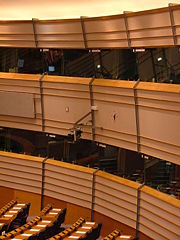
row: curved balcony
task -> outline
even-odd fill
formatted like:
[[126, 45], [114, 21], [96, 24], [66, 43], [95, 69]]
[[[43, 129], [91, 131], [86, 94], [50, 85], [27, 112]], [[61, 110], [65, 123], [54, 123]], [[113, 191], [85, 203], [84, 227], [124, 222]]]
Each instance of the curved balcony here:
[[145, 239], [178, 240], [180, 236], [179, 214], [180, 210], [180, 201], [150, 188], [128, 180], [100, 171], [53, 160], [5, 152], [0, 152], [0, 187], [1, 195], [0, 204], [3, 205], [3, 200], [6, 202], [13, 198], [18, 198], [19, 201], [31, 201], [31, 215], [36, 215], [45, 204], [52, 203], [57, 207], [63, 208], [67, 206], [67, 212], [66, 223], [72, 223], [80, 216], [87, 220], [102, 221], [102, 235], [106, 235], [115, 228], [119, 227], [124, 232], [134, 235], [138, 225], [140, 239]]
[[40, 20], [36, 19], [24, 21], [0, 21], [0, 47], [35, 48], [85, 49], [130, 48], [152, 48], [171, 47], [180, 45], [180, 5], [169, 5], [169, 7], [132, 13], [126, 13], [119, 15], [99, 17], [82, 17], [78, 19], [54, 20]]

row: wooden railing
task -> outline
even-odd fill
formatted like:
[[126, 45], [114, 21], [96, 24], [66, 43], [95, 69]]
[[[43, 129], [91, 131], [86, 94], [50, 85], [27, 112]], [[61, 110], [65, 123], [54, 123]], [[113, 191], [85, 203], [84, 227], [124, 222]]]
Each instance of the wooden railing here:
[[[131, 181], [100, 171], [96, 171], [92, 169], [74, 165], [49, 159], [37, 158], [30, 156], [23, 155], [4, 152], [0, 152], [0, 186], [4, 186], [8, 189], [21, 189], [27, 192], [34, 193], [39, 193], [40, 197], [49, 196], [53, 199], [58, 199], [65, 202], [71, 203], [75, 206], [81, 206], [92, 211], [92, 213], [99, 213], [107, 217], [132, 228], [136, 229], [138, 225], [138, 230], [153, 239], [172, 240], [178, 240], [180, 236], [180, 224], [179, 219], [180, 215], [180, 201], [172, 197], [158, 191]], [[44, 171], [44, 178], [41, 177]]]
[[132, 13], [126, 13], [119, 15], [89, 18], [85, 17], [77, 19], [55, 20], [42, 20], [34, 19], [31, 21], [0, 21], [0, 46], [3, 47], [46, 48], [90, 49], [103, 48], [135, 48], [168, 47], [180, 45], [180, 5], [173, 6], [171, 3], [169, 7]]
[[[180, 164], [180, 110], [179, 106], [180, 102], [180, 85], [170, 84], [154, 83], [117, 80], [83, 78], [25, 74], [0, 73], [0, 126], [5, 127], [30, 130], [63, 135], [68, 135], [74, 127], [82, 129], [82, 139], [93, 139], [96, 141], [139, 152], [178, 164]], [[87, 117], [74, 126], [76, 122], [87, 114]]]

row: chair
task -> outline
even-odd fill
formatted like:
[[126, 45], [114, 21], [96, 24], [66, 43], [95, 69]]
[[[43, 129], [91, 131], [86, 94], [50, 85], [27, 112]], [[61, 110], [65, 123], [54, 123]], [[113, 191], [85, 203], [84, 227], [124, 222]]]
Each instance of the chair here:
[[102, 239], [105, 240], [115, 240], [117, 236], [118, 237], [120, 234], [120, 230], [117, 229], [115, 230], [107, 236], [104, 238]]
[[57, 217], [57, 221], [59, 222], [59, 227], [64, 221], [67, 209], [65, 207], [59, 214]]
[[99, 224], [96, 224], [98, 225], [94, 228], [93, 228], [91, 232], [87, 234], [87, 236], [83, 239], [88, 240], [96, 239], [100, 236], [100, 232], [102, 225], [100, 222]]
[[50, 204], [49, 204], [44, 208], [43, 208], [42, 212], [41, 210], [40, 216], [44, 216], [45, 215], [52, 209], [52, 205]]
[[13, 200], [11, 201], [3, 207], [0, 209], [0, 216], [4, 215], [5, 211], [6, 212], [18, 202], [15, 200]]
[[21, 226], [26, 223], [26, 219], [27, 219], [29, 213], [30, 203], [29, 203], [25, 205], [21, 210], [15, 217], [11, 222], [8, 228], [8, 231], [11, 231]]
[[0, 232], [0, 236], [4, 231], [7, 232], [8, 226], [8, 224], [7, 223], [3, 223], [5, 224], [1, 227]]

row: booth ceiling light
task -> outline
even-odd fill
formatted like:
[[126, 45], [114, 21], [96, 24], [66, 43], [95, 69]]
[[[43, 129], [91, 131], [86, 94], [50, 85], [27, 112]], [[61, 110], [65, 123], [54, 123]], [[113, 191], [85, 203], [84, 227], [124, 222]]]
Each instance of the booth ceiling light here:
[[162, 61], [162, 57], [158, 57], [157, 60], [158, 62]]

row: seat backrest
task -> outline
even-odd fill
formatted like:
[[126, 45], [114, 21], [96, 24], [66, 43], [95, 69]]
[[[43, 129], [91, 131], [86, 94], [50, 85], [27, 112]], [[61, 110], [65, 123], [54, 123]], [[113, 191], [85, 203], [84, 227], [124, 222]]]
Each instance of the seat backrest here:
[[18, 202], [15, 200], [13, 200], [11, 201], [3, 207], [0, 209], [0, 216], [4, 215], [5, 211], [6, 212]]
[[117, 238], [120, 234], [120, 230], [116, 229], [114, 231], [109, 234], [109, 235], [102, 239], [105, 240], [111, 240], [112, 238], [112, 240], [116, 239], [116, 236]]
[[30, 205], [30, 203], [23, 205], [21, 210], [15, 215], [14, 216], [11, 221], [8, 227], [8, 231], [11, 231], [21, 226], [26, 223], [26, 220], [28, 216]]
[[52, 209], [52, 205], [50, 204], [49, 204], [45, 207], [44, 207], [40, 214], [40, 216], [44, 216], [45, 215]]

